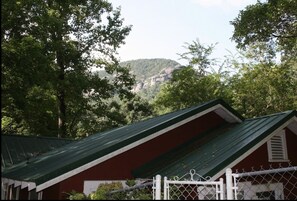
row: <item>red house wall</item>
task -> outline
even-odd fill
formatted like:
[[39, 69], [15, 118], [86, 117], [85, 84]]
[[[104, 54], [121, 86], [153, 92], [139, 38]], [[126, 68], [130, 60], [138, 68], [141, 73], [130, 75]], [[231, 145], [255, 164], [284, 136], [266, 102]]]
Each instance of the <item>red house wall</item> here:
[[19, 200], [27, 200], [28, 198], [28, 194], [29, 196], [28, 192], [28, 188], [23, 188], [25, 189], [20, 189]]
[[226, 121], [213, 112], [207, 114], [183, 125], [162, 135], [125, 152], [114, 157], [67, 179], [49, 188], [44, 190], [43, 197], [45, 199], [66, 199], [66, 194], [61, 192], [69, 192], [72, 190], [79, 192], [83, 192], [83, 185], [85, 180], [119, 180], [132, 179], [133, 177], [131, 173], [132, 170], [144, 164], [175, 147], [184, 143], [200, 133], [209, 129], [222, 125]]
[[[69, 196], [65, 193], [69, 193], [71, 191], [66, 192], [62, 191], [60, 191], [60, 185], [59, 184], [51, 186], [43, 191], [42, 199], [45, 200], [55, 200], [59, 199], [64, 198], [64, 199], [68, 197]], [[59, 198], [58, 196], [59, 194]]]

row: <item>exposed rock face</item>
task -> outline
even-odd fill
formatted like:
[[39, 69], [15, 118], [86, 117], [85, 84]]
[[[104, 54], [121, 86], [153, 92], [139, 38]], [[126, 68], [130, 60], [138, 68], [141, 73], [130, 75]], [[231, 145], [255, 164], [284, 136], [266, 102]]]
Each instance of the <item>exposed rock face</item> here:
[[[136, 83], [131, 92], [137, 93], [144, 98], [149, 99], [155, 96], [159, 91], [161, 84], [171, 79], [173, 71], [182, 67], [179, 63], [173, 60], [160, 58], [153, 59], [139, 59], [121, 62], [120, 65], [123, 67], [128, 67], [131, 74], [135, 75], [135, 79]], [[116, 75], [107, 74], [105, 71], [97, 71], [94, 73], [98, 73], [100, 77], [111, 78]]]
[[161, 84], [166, 81], [171, 79], [172, 77], [172, 72], [175, 70], [180, 68], [182, 66], [178, 65], [177, 66], [169, 67], [167, 67], [163, 69], [156, 75], [149, 77], [145, 79], [141, 79], [137, 81], [136, 85], [133, 87], [132, 91], [136, 93], [142, 90], [155, 85], [157, 84]]

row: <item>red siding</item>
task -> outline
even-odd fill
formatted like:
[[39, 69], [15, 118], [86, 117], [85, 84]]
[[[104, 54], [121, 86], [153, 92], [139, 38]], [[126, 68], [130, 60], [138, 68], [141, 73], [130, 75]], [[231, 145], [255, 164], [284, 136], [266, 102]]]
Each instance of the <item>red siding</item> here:
[[[219, 116], [215, 112], [211, 112], [203, 116], [185, 124], [158, 137], [125, 152], [110, 159], [74, 176], [63, 181], [59, 184], [54, 185], [52, 188], [46, 189], [43, 197], [45, 198], [49, 195], [53, 195], [52, 199], [58, 198], [59, 199], [64, 199], [67, 197], [62, 192], [70, 192], [71, 190], [75, 190], [79, 192], [83, 192], [83, 184], [84, 180], [108, 180], [129, 179], [133, 178], [131, 171], [136, 168], [177, 146], [182, 144], [202, 132], [220, 125], [226, 121]], [[60, 186], [60, 193], [60, 195], [56, 194]]]
[[[65, 193], [69, 193], [71, 191], [66, 192], [62, 191], [60, 191], [60, 185], [58, 184], [51, 186], [43, 191], [42, 199], [45, 200], [55, 200], [63, 198], [62, 197], [66, 198], [69, 196]], [[60, 194], [59, 198], [57, 195], [59, 195]]]
[[25, 189], [20, 189], [19, 200], [28, 200], [28, 194], [29, 196], [28, 192], [28, 188], [23, 188]]
[[291, 162], [292, 166], [297, 166], [297, 135], [293, 133], [293, 132], [288, 129], [286, 131], [286, 137], [288, 152], [288, 157]]

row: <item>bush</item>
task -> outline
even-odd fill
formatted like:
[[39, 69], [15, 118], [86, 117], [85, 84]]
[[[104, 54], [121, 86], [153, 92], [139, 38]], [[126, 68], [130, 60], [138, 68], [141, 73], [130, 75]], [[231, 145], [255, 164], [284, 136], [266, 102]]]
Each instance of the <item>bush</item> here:
[[[133, 190], [127, 190], [125, 191], [121, 182], [111, 182], [113, 183], [108, 183], [100, 184], [95, 192], [92, 193], [87, 196], [85, 194], [74, 191], [70, 191], [72, 192], [68, 193], [69, 196], [68, 199], [71, 200], [150, 200], [152, 199], [151, 190], [146, 188], [141, 189], [137, 188]], [[136, 185], [136, 184], [135, 180], [127, 180], [126, 183], [129, 187], [132, 187]]]
[[95, 192], [90, 194], [89, 196], [91, 199], [92, 200], [122, 200], [125, 198], [125, 194], [124, 192], [110, 193], [111, 191], [120, 190], [118, 189], [123, 189], [121, 182], [111, 182], [113, 183], [100, 184]]
[[87, 200], [88, 199], [86, 195], [84, 193], [80, 193], [73, 190], [74, 191], [72, 191], [69, 193], [67, 194], [69, 195], [68, 198], [70, 200]]

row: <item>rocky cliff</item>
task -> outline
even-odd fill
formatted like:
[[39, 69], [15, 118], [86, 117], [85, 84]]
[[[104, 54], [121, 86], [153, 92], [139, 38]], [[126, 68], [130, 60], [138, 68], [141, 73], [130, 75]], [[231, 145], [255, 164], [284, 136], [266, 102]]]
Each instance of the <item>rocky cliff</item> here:
[[175, 65], [177, 66], [170, 66], [163, 68], [160, 72], [155, 75], [146, 78], [140, 79], [142, 78], [136, 78], [137, 82], [132, 91], [137, 93], [138, 92], [144, 89], [146, 89], [155, 85], [160, 85], [166, 81], [172, 78], [172, 72], [176, 69], [180, 68], [181, 66], [179, 65]]

